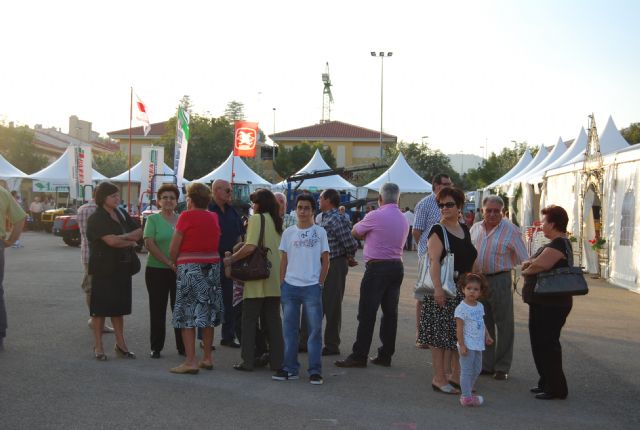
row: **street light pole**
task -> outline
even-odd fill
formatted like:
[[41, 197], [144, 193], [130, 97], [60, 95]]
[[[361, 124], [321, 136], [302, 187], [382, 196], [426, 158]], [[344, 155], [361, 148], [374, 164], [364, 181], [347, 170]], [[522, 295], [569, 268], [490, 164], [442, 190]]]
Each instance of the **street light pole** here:
[[391, 52], [386, 52], [386, 53], [382, 51], [378, 53], [371, 51], [371, 56], [375, 57], [379, 56], [381, 60], [381, 71], [380, 110], [380, 132], [379, 136], [380, 152], [380, 161], [382, 164], [384, 154], [383, 149], [383, 102], [384, 86], [383, 88], [384, 80], [384, 57], [390, 57], [394, 54]]

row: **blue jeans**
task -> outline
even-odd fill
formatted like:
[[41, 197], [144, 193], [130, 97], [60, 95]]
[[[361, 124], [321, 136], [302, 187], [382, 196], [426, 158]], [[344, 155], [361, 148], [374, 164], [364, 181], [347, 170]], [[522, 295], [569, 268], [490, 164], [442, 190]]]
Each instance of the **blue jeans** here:
[[461, 369], [460, 378], [461, 391], [462, 396], [467, 397], [472, 396], [472, 391], [476, 381], [482, 370], [482, 351], [468, 350], [467, 356], [459, 355], [459, 361]]
[[281, 303], [283, 311], [284, 357], [283, 369], [292, 374], [298, 374], [300, 365], [298, 361], [298, 353], [299, 333], [301, 306], [304, 307], [309, 336], [307, 342], [309, 366], [308, 375], [316, 374], [321, 375], [322, 371], [321, 353], [322, 347], [322, 321], [323, 317], [322, 302], [322, 288], [317, 284], [306, 286], [294, 286], [283, 282], [281, 288]]

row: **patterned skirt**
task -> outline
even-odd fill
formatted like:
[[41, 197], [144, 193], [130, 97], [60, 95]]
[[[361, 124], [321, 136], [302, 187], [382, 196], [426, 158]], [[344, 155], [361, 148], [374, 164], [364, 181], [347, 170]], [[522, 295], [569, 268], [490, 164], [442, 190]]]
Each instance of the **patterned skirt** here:
[[438, 306], [432, 295], [425, 295], [420, 317], [418, 341], [436, 348], [455, 350], [457, 349], [456, 326], [454, 315], [455, 308], [462, 301], [463, 297], [459, 292], [456, 297], [446, 299], [445, 307]]
[[224, 312], [223, 299], [220, 277], [220, 263], [214, 263], [201, 264], [195, 263], [188, 263], [177, 265], [177, 278], [176, 299], [173, 314], [173, 327], [178, 328], [214, 327], [222, 324]]

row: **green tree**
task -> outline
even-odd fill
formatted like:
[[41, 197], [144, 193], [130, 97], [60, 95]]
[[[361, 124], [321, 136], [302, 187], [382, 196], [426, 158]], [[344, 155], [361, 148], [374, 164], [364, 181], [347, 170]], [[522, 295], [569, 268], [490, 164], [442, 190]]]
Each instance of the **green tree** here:
[[464, 176], [465, 186], [467, 190], [475, 190], [485, 187], [501, 177], [515, 166], [515, 165], [528, 148], [534, 157], [537, 152], [538, 148], [530, 148], [526, 142], [516, 143], [515, 148], [503, 148], [499, 155], [493, 152], [483, 164], [477, 168], [469, 170]]
[[635, 123], [631, 123], [628, 127], [621, 130], [622, 135], [630, 145], [632, 145], [640, 143], [640, 121]]
[[[184, 176], [190, 179], [202, 177], [220, 165], [229, 155], [233, 148], [233, 138], [234, 132], [233, 125], [224, 117], [214, 118], [191, 113], [189, 128], [190, 132]], [[159, 144], [165, 146], [165, 162], [172, 168], [175, 143], [176, 116], [168, 119], [167, 132], [160, 140]]]
[[235, 100], [228, 103], [225, 111], [224, 116], [228, 121], [232, 123], [237, 120], [245, 120], [244, 108], [244, 104], [241, 102]]
[[12, 164], [17, 168], [28, 174], [34, 173], [44, 168], [48, 163], [47, 157], [39, 153], [33, 144], [34, 134], [33, 130], [26, 126], [14, 127], [6, 127], [0, 124], [0, 153]]
[[116, 176], [122, 173], [128, 169], [128, 158], [126, 154], [120, 151], [112, 153], [94, 153], [93, 157], [94, 167], [97, 171], [108, 177]]
[[308, 163], [317, 149], [319, 150], [326, 163], [332, 168], [336, 168], [336, 162], [330, 148], [325, 148], [321, 142], [304, 142], [291, 148], [280, 148], [277, 155], [274, 160], [274, 169], [282, 178], [286, 178], [297, 172], [301, 168]]

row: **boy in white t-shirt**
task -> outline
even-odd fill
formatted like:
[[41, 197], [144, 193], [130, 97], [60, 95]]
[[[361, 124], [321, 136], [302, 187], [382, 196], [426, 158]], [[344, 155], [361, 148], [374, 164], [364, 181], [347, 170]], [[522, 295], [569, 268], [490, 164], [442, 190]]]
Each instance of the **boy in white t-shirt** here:
[[283, 380], [299, 379], [298, 344], [301, 306], [304, 306], [309, 334], [307, 344], [309, 366], [308, 371], [310, 383], [317, 385], [323, 384], [321, 359], [322, 341], [322, 290], [329, 266], [329, 247], [326, 231], [321, 227], [314, 224], [313, 215], [315, 208], [315, 200], [311, 194], [300, 194], [296, 200], [297, 225], [288, 228], [283, 232], [280, 247], [282, 254], [280, 270], [281, 288], [281, 303], [283, 311], [283, 330], [285, 347], [283, 368], [273, 375], [274, 380]]

